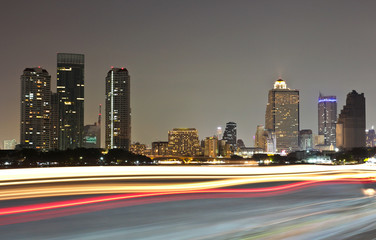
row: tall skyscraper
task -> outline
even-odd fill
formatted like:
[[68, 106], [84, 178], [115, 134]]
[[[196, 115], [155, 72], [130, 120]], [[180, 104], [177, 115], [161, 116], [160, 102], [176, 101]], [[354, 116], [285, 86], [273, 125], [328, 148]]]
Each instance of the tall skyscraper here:
[[57, 53], [57, 90], [59, 102], [59, 149], [64, 150], [70, 148], [72, 149], [84, 146], [83, 145], [84, 117], [84, 54], [61, 53]]
[[107, 73], [106, 82], [106, 117], [105, 144], [107, 149], [121, 148], [128, 150], [130, 149], [131, 135], [131, 118], [130, 95], [130, 76], [128, 70], [125, 68], [113, 68]]
[[168, 147], [170, 155], [181, 156], [195, 156], [200, 154], [201, 150], [200, 143], [198, 135], [198, 131], [194, 128], [174, 128], [173, 130], [168, 132]]
[[232, 149], [230, 150], [234, 151], [236, 150], [237, 138], [237, 124], [234, 122], [228, 122], [227, 124], [226, 122], [226, 127], [223, 136], [223, 140], [226, 140], [229, 145], [230, 145]]
[[328, 146], [332, 145], [334, 148], [336, 145], [336, 133], [337, 111], [337, 101], [336, 96], [324, 96], [320, 93], [318, 100], [318, 134], [320, 135], [324, 135], [324, 144]]
[[359, 94], [354, 90], [348, 94], [346, 100], [346, 104], [341, 111], [338, 118], [336, 129], [336, 142], [338, 148], [349, 149], [357, 147], [365, 147], [366, 143], [365, 128], [366, 123], [365, 100], [364, 93]]
[[268, 102], [266, 110], [265, 119], [265, 128], [275, 133], [276, 141], [276, 147], [278, 152], [285, 151], [294, 151], [299, 150], [299, 144], [298, 140], [299, 132], [299, 91], [294, 89], [288, 89], [286, 83], [283, 79], [279, 79], [274, 83], [274, 88], [269, 91]]
[[50, 85], [51, 81], [51, 77], [47, 71], [39, 67], [33, 68], [26, 68], [21, 76], [21, 121], [20, 132], [21, 146], [25, 148], [31, 148], [44, 150], [48, 150], [50, 147], [50, 132], [51, 90]]

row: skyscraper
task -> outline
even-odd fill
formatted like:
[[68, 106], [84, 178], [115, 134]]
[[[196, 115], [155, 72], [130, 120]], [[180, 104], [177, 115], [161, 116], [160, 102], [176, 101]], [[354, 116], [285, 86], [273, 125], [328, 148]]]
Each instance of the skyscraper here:
[[130, 76], [128, 70], [125, 68], [113, 68], [107, 73], [106, 82], [106, 119], [105, 121], [106, 125], [105, 136], [105, 145], [107, 149], [121, 148], [128, 150], [130, 149], [131, 135], [131, 119], [130, 96]]
[[33, 68], [26, 68], [21, 76], [21, 121], [20, 132], [21, 146], [25, 148], [31, 148], [44, 150], [48, 150], [50, 147], [50, 131], [51, 91], [50, 87], [51, 77], [47, 71], [39, 67]]
[[234, 151], [236, 150], [237, 138], [237, 124], [234, 122], [228, 122], [227, 124], [226, 122], [226, 127], [223, 136], [223, 140], [226, 140], [229, 145], [230, 145], [232, 149], [230, 150]]
[[275, 133], [276, 141], [276, 147], [278, 152], [285, 151], [292, 151], [299, 150], [299, 144], [298, 140], [299, 132], [299, 91], [297, 90], [287, 88], [286, 82], [282, 79], [278, 79], [274, 84], [274, 88], [269, 91], [268, 102], [266, 110], [265, 119], [265, 128]]
[[357, 147], [365, 147], [366, 143], [365, 128], [366, 121], [365, 104], [365, 100], [364, 93], [359, 94], [354, 90], [348, 94], [346, 100], [346, 104], [341, 111], [338, 118], [336, 129], [336, 142], [338, 148], [349, 149]]
[[57, 53], [57, 90], [59, 102], [59, 149], [64, 150], [70, 148], [72, 149], [82, 147], [84, 126], [84, 54], [61, 53]]
[[320, 135], [324, 135], [324, 145], [330, 146], [331, 144], [334, 148], [336, 145], [336, 133], [337, 111], [337, 101], [336, 96], [324, 96], [320, 93], [318, 100], [318, 134]]

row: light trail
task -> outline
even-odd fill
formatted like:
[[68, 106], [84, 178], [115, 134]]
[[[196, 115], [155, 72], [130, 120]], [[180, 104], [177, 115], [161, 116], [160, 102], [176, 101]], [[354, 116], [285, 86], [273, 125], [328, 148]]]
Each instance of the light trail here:
[[[209, 203], [205, 199], [212, 201], [231, 201], [238, 198], [243, 204], [240, 214], [244, 208], [254, 212], [247, 202], [261, 203], [268, 201], [264, 206], [264, 214], [260, 217], [263, 221], [259, 223], [255, 216], [252, 221], [243, 221], [257, 223], [228, 229], [208, 236], [217, 236], [225, 238], [223, 234], [233, 234], [239, 231], [261, 232], [256, 238], [286, 236], [278, 234], [286, 233], [285, 224], [297, 227], [302, 226], [307, 234], [313, 229], [310, 223], [328, 215], [341, 214], [346, 219], [345, 213], [354, 212], [361, 217], [374, 217], [374, 212], [363, 213], [367, 207], [373, 206], [375, 191], [372, 187], [376, 182], [376, 168], [364, 165], [348, 166], [309, 166], [253, 167], [191, 166], [111, 167], [83, 167], [1, 170], [0, 179], [0, 226], [7, 227], [19, 223], [27, 223], [39, 224], [38, 221], [63, 217], [72, 218], [76, 216], [84, 218], [84, 214], [105, 213], [112, 208], [127, 214], [131, 206], [149, 205], [144, 208], [158, 209], [161, 203], [170, 203], [174, 206], [178, 205], [199, 207], [201, 203]], [[339, 199], [334, 198], [322, 202], [320, 196], [313, 195], [317, 189], [329, 189], [336, 191], [338, 186], [355, 190], [354, 198]], [[279, 205], [273, 199], [288, 199], [292, 196], [297, 198], [277, 211], [273, 210], [273, 205]], [[310, 193], [317, 200], [305, 203], [304, 193]], [[300, 236], [298, 230], [289, 232], [290, 236]], [[330, 193], [329, 196], [341, 197], [341, 194]], [[265, 232], [266, 227], [274, 230]], [[33, 198], [34, 205], [28, 201]], [[215, 211], [222, 211], [220, 206]], [[218, 216], [215, 221], [222, 221]], [[244, 215], [246, 219], [253, 216]], [[333, 218], [336, 223], [341, 221]], [[164, 211], [170, 211], [168, 206]], [[144, 213], [147, 217], [150, 213]]]

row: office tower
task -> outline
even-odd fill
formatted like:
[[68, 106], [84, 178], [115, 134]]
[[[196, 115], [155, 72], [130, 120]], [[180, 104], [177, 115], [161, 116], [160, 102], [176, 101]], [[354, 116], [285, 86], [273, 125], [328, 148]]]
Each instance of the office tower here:
[[338, 118], [336, 129], [336, 138], [337, 148], [350, 149], [357, 147], [365, 147], [366, 143], [365, 130], [366, 119], [365, 106], [365, 100], [364, 93], [359, 94], [354, 90], [348, 94], [346, 100], [346, 104], [341, 111]]
[[50, 140], [50, 149], [58, 149], [59, 147], [58, 143], [59, 131], [59, 114], [58, 107], [59, 103], [58, 94], [56, 93], [51, 93], [51, 121]]
[[236, 150], [237, 136], [237, 124], [234, 122], [228, 122], [227, 124], [226, 122], [226, 127], [224, 132], [223, 137], [222, 139], [227, 141], [227, 143], [231, 146], [231, 150], [234, 151]]
[[50, 87], [51, 77], [47, 71], [39, 67], [33, 68], [26, 68], [21, 76], [21, 124], [20, 130], [21, 147], [28, 148], [47, 150], [50, 148], [50, 131], [51, 91]]
[[168, 132], [168, 145], [169, 153], [170, 155], [181, 156], [196, 156], [200, 154], [201, 150], [200, 143], [198, 135], [198, 131], [194, 128], [174, 128], [173, 130]]
[[288, 152], [299, 150], [299, 144], [298, 140], [299, 130], [299, 91], [297, 90], [287, 88], [286, 82], [282, 79], [278, 79], [274, 84], [274, 88], [269, 91], [268, 100], [265, 117], [265, 128], [275, 133], [276, 141], [276, 150], [279, 152], [285, 151]]
[[299, 143], [301, 150], [309, 150], [313, 149], [313, 139], [312, 130], [310, 129], [299, 130]]
[[152, 155], [155, 156], [161, 156], [168, 155], [168, 142], [164, 141], [160, 141], [156, 142], [152, 142]]
[[375, 147], [376, 145], [376, 135], [375, 131], [372, 126], [372, 129], [367, 129], [366, 132], [366, 147]]
[[324, 96], [320, 93], [318, 100], [318, 134], [320, 135], [324, 135], [324, 145], [328, 145], [329, 147], [331, 144], [334, 148], [336, 145], [336, 133], [337, 111], [337, 101], [336, 96]]
[[14, 150], [16, 147], [17, 143], [15, 139], [11, 139], [13, 140], [4, 140], [3, 145], [3, 149], [6, 150]]
[[205, 138], [204, 156], [214, 158], [218, 156], [218, 138], [215, 136], [211, 137], [209, 137]]
[[106, 82], [106, 98], [105, 96], [106, 104], [106, 117], [105, 144], [107, 149], [111, 149], [118, 148], [129, 150], [130, 146], [131, 138], [131, 118], [130, 95], [130, 76], [128, 70], [125, 68], [113, 68], [107, 73]]
[[83, 146], [84, 116], [84, 54], [58, 53], [57, 56], [57, 90], [59, 102], [59, 135], [58, 139], [59, 145], [59, 149], [64, 150], [69, 148], [72, 149], [78, 148]]
[[242, 139], [238, 139], [237, 142], [236, 146], [238, 147], [236, 148], [244, 148], [245, 146], [245, 144], [243, 140]]

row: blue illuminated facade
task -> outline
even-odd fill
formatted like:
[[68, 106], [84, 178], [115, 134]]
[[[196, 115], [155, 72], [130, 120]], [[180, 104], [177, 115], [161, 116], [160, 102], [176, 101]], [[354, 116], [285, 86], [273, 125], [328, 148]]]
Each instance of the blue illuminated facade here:
[[318, 100], [318, 134], [320, 135], [324, 135], [324, 145], [329, 146], [336, 147], [336, 133], [337, 111], [337, 101], [336, 96], [324, 96], [320, 93]]

